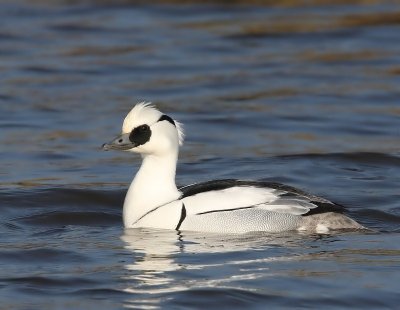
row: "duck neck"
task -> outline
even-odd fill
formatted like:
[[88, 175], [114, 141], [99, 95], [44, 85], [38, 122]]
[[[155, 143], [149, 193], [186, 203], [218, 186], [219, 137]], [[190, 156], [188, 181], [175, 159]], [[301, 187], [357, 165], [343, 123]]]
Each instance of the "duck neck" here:
[[143, 215], [157, 207], [172, 201], [178, 199], [181, 195], [176, 186], [175, 181], [176, 168], [178, 152], [166, 155], [143, 155], [143, 160], [140, 168], [132, 182], [126, 195], [123, 210], [124, 227], [132, 227]]

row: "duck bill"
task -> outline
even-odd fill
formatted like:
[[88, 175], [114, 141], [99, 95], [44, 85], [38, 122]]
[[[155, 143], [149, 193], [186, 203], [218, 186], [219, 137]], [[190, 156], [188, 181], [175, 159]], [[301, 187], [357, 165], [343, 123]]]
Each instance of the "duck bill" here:
[[118, 150], [125, 151], [133, 148], [137, 146], [129, 140], [129, 133], [125, 133], [127, 134], [122, 134], [118, 136], [111, 141], [102, 145], [102, 149], [106, 151], [111, 150]]

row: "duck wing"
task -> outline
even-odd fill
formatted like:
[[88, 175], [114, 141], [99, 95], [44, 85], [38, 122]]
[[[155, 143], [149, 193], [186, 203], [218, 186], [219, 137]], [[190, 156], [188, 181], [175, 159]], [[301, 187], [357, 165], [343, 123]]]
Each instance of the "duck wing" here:
[[308, 193], [293, 187], [279, 183], [259, 181], [247, 181], [232, 179], [225, 179], [223, 180], [216, 180], [200, 183], [193, 184], [180, 188], [182, 195], [180, 198], [184, 203], [187, 213], [197, 215], [219, 212], [224, 212], [248, 209], [255, 209], [273, 212], [304, 216], [321, 213], [330, 212], [337, 212], [342, 213], [345, 208], [328, 200]]

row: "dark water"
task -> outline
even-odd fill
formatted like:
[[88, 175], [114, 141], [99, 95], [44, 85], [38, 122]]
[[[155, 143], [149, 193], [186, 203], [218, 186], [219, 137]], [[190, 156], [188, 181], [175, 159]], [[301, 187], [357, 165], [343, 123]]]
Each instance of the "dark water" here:
[[[148, 5], [127, 1], [1, 1], [0, 6], [0, 237], [0, 309], [84, 309], [161, 308], [165, 309], [300, 308], [397, 308], [400, 301], [400, 102], [400, 5], [395, 1], [341, 1], [328, 5], [326, 1], [285, 1], [280, 5], [268, 5], [268, 1], [200, 3], [191, 2]], [[139, 164], [139, 158], [122, 153], [101, 152], [98, 147], [119, 132], [123, 117], [134, 103], [142, 100], [153, 101], [165, 112], [185, 123], [187, 140], [181, 152], [177, 180], [180, 185], [216, 178], [266, 179], [287, 183], [346, 205], [351, 216], [376, 231], [366, 234], [343, 234], [326, 236], [246, 234], [237, 236], [151, 230], [123, 231], [121, 209], [126, 188]]]

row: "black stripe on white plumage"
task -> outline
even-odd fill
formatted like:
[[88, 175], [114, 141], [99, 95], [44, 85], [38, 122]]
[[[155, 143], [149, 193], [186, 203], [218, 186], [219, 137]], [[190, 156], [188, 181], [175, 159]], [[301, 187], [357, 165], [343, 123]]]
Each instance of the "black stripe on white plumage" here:
[[278, 183], [236, 180], [232, 179], [217, 180], [185, 186], [178, 189], [175, 182], [175, 176], [179, 147], [182, 143], [184, 135], [181, 124], [161, 112], [149, 103], [142, 102], [136, 105], [128, 114], [123, 123], [121, 135], [103, 146], [104, 150], [116, 149], [142, 154], [142, 164], [130, 186], [125, 199], [123, 210], [123, 220], [126, 228], [145, 227], [168, 229], [230, 233], [242, 233], [254, 231], [279, 232], [296, 230], [323, 233], [340, 229], [364, 229], [361, 225], [343, 214], [343, 207], [323, 198], [309, 194], [298, 189]]

